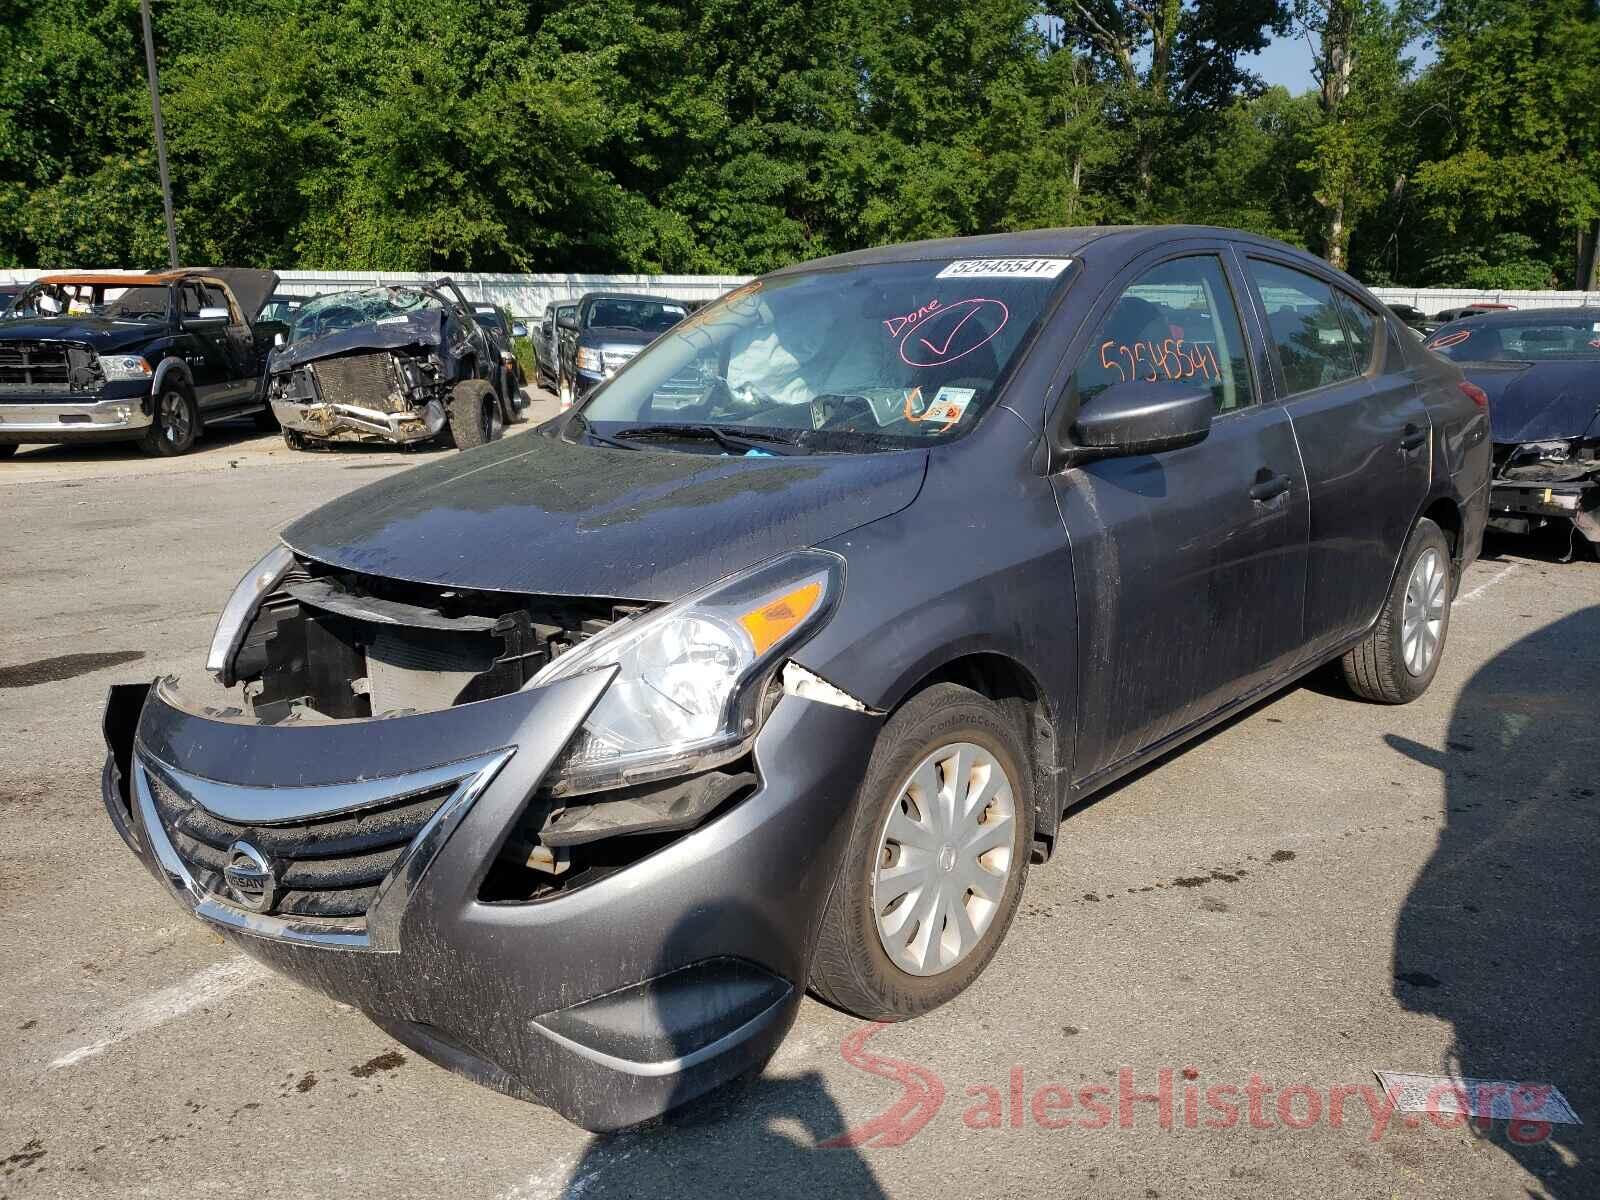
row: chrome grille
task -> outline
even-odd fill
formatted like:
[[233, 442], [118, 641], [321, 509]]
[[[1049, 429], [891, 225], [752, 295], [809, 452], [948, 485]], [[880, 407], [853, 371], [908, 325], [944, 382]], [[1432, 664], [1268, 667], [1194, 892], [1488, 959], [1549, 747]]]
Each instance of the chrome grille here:
[[389, 412], [403, 411], [410, 406], [401, 396], [397, 398], [390, 356], [387, 352], [346, 355], [310, 364], [322, 398], [325, 402]]
[[247, 825], [223, 820], [204, 810], [152, 770], [148, 776], [157, 813], [171, 844], [196, 884], [227, 904], [239, 903], [221, 874], [229, 859], [229, 848], [237, 841], [246, 841], [274, 865], [277, 891], [270, 914], [341, 921], [359, 927], [382, 884], [413, 841], [455, 789], [452, 784], [381, 806], [289, 824]]

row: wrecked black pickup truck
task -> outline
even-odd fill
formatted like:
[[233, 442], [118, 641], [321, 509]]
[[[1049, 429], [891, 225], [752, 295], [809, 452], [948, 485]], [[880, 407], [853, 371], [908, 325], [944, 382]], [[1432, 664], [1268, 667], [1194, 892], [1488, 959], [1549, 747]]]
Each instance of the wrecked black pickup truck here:
[[1454, 362], [1487, 397], [1491, 415], [1493, 474], [1490, 499], [1490, 525], [1505, 532], [1528, 533], [1549, 525], [1565, 525], [1600, 548], [1600, 307], [1500, 312], [1480, 315], [1442, 327], [1426, 346]]
[[339, 442], [386, 442], [407, 446], [447, 437], [462, 450], [498, 439], [506, 423], [517, 420], [516, 385], [497, 347], [474, 316], [472, 306], [448, 278], [430, 285], [378, 287], [323, 296], [300, 308], [289, 334], [268, 363], [267, 396], [290, 448]]

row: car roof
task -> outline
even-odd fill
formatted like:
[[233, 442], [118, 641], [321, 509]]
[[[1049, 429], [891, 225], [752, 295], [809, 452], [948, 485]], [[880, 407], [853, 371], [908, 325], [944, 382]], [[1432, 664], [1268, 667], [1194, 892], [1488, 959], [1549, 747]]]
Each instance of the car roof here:
[[144, 286], [164, 286], [178, 279], [203, 276], [206, 272], [196, 270], [183, 269], [156, 273], [127, 273], [59, 272], [39, 276], [31, 282], [62, 285], [116, 286], [121, 287]]
[[667, 303], [683, 306], [684, 302], [673, 297], [633, 293], [605, 291], [587, 292], [578, 303], [598, 299], [622, 300], [648, 302]]

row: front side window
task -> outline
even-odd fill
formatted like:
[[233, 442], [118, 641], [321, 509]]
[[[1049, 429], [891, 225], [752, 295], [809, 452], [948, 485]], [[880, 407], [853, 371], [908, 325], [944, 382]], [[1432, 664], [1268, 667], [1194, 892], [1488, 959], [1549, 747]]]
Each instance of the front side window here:
[[1266, 311], [1269, 336], [1276, 346], [1286, 385], [1286, 397], [1355, 377], [1359, 372], [1355, 365], [1356, 359], [1335, 305], [1333, 288], [1309, 274], [1271, 262], [1250, 258], [1247, 265]]
[[669, 423], [784, 432], [785, 439], [813, 449], [848, 451], [910, 447], [957, 435], [972, 427], [993, 402], [1015, 360], [1069, 275], [1067, 259], [947, 259], [878, 264], [794, 273], [748, 285], [695, 312], [637, 356], [584, 405], [581, 415], [603, 434], [639, 425]]
[[1247, 351], [1235, 302], [1219, 259], [1212, 255], [1200, 255], [1166, 262], [1145, 273], [1123, 291], [1078, 366], [1075, 377], [1080, 403], [1115, 383], [1136, 380], [1185, 388], [1208, 387], [1219, 413], [1237, 410], [1255, 402]]

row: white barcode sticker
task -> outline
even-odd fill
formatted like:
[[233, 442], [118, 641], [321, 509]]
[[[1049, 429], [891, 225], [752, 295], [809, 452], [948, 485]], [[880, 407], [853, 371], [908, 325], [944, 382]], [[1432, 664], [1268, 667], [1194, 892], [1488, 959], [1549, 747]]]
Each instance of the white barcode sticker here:
[[1035, 258], [960, 259], [952, 262], [937, 273], [936, 278], [1033, 278], [1048, 279], [1055, 278], [1070, 265], [1072, 259]]

